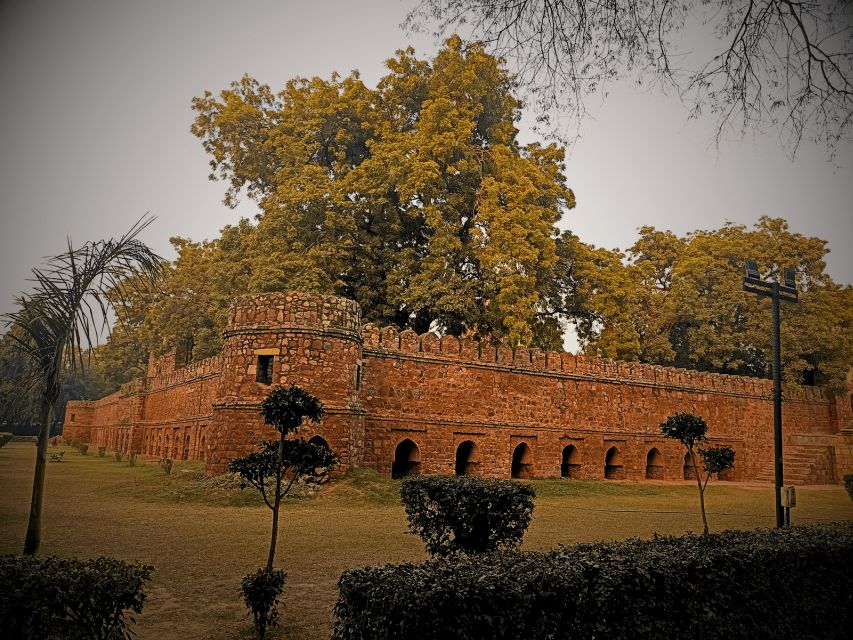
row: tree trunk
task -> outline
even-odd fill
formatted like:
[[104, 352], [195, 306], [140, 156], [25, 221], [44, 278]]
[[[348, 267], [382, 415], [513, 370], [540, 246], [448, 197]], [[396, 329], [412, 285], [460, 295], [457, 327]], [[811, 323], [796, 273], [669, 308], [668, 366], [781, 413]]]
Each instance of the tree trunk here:
[[281, 472], [283, 460], [283, 451], [284, 433], [282, 432], [280, 438], [278, 452], [278, 464], [276, 472], [276, 481], [274, 501], [273, 505], [272, 528], [270, 546], [267, 564], [267, 569], [272, 569], [275, 555], [278, 533], [279, 511], [281, 499]]
[[53, 392], [57, 387], [49, 382], [41, 397], [40, 418], [40, 428], [37, 443], [37, 452], [30, 512], [23, 553], [27, 555], [34, 555], [38, 553], [41, 540], [41, 519], [47, 461], [48, 444], [58, 392]]
[[709, 535], [709, 529], [706, 515], [704, 499], [704, 488], [702, 484], [701, 477], [696, 460], [696, 456], [693, 450], [691, 448], [689, 451], [699, 492], [700, 502], [700, 508], [703, 522], [704, 532], [703, 530], [704, 535]]

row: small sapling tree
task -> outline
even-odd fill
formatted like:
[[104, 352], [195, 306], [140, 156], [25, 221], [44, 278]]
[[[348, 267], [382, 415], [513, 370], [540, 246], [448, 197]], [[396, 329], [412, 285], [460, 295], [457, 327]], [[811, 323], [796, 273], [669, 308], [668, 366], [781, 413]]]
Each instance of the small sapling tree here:
[[284, 588], [285, 572], [273, 568], [277, 542], [280, 506], [283, 498], [300, 477], [322, 478], [330, 472], [336, 461], [334, 454], [328, 448], [300, 439], [285, 439], [287, 435], [296, 431], [306, 419], [318, 424], [323, 414], [323, 405], [318, 399], [302, 388], [291, 383], [290, 387], [279, 387], [270, 392], [261, 405], [261, 413], [266, 423], [276, 428], [279, 433], [278, 440], [260, 442], [258, 451], [232, 461], [229, 466], [230, 471], [239, 475], [244, 482], [257, 490], [272, 513], [272, 529], [267, 563], [265, 567], [244, 577], [241, 589], [245, 603], [250, 612], [261, 640], [265, 639], [266, 629], [276, 624], [278, 599]]
[[[678, 440], [686, 447], [693, 469], [699, 492], [700, 504], [704, 535], [708, 534], [709, 530], [705, 508], [704, 496], [705, 490], [712, 474], [721, 472], [734, 466], [735, 452], [729, 447], [721, 447], [699, 448], [699, 444], [707, 440], [708, 425], [701, 417], [688, 413], [680, 413], [671, 416], [660, 425], [662, 433], [666, 437]], [[702, 465], [706, 478], [702, 479], [697, 462], [697, 452], [702, 461]]]
[[267, 568], [272, 568], [276, 549], [280, 503], [298, 479], [304, 477], [321, 478], [328, 474], [335, 461], [335, 455], [327, 448], [301, 439], [291, 440], [265, 441], [258, 444], [259, 451], [253, 452], [244, 457], [233, 460], [229, 466], [230, 471], [239, 475], [244, 482], [257, 490], [273, 513], [272, 533], [267, 564]]

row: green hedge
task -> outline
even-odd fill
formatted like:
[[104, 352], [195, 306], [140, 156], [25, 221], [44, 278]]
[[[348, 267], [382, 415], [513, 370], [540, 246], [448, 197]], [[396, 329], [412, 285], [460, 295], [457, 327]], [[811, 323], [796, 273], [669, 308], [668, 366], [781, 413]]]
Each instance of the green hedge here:
[[132, 637], [127, 622], [134, 622], [134, 618], [125, 614], [127, 610], [140, 614], [145, 598], [144, 589], [154, 567], [128, 563], [105, 557], [89, 560], [7, 555], [0, 557], [0, 637], [21, 640], [112, 640]]
[[530, 485], [508, 480], [489, 479], [466, 476], [415, 476], [404, 479], [400, 491], [411, 531], [422, 538], [430, 554], [443, 556], [456, 552], [471, 554], [514, 548], [519, 544], [530, 522], [534, 505], [535, 492]]
[[483, 556], [432, 560], [422, 564], [383, 565], [346, 571], [340, 579], [333, 640], [568, 639], [602, 638], [609, 640], [657, 638], [719, 640], [737, 638], [829, 639], [849, 637], [853, 622], [853, 523], [749, 532], [725, 532], [703, 537], [692, 536], [603, 544], [588, 544], [541, 553], [508, 552]]

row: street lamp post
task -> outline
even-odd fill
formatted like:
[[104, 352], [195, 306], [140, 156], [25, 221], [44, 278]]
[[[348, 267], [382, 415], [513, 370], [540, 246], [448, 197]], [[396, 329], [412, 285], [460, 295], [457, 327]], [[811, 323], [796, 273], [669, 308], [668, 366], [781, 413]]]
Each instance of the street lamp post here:
[[784, 285], [777, 282], [766, 282], [762, 280], [756, 262], [752, 260], [746, 260], [745, 266], [746, 274], [743, 281], [743, 289], [748, 292], [772, 298], [772, 359], [775, 474], [775, 493], [776, 525], [778, 529], [785, 526], [785, 515], [782, 505], [783, 467], [782, 423], [781, 364], [780, 333], [780, 300], [797, 303], [798, 299], [794, 269], [785, 269], [783, 277]]

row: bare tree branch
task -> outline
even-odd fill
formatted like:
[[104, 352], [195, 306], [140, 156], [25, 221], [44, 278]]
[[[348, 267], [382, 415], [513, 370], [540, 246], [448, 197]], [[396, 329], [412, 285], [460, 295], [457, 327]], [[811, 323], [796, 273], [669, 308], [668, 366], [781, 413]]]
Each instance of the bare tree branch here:
[[[751, 130], [776, 133], [791, 158], [805, 139], [825, 146], [831, 159], [842, 141], [850, 141], [853, 116], [853, 2], [846, 0], [423, 0], [408, 16], [404, 27], [419, 32], [431, 25], [437, 38], [458, 29], [508, 61], [534, 110], [542, 132], [570, 141], [554, 122], [562, 115], [578, 126], [588, 113], [584, 101], [591, 93], [607, 94], [608, 83], [623, 77], [677, 91], [693, 117], [708, 111], [716, 120], [717, 144], [731, 132], [741, 137]], [[711, 34], [717, 49], [704, 60], [681, 67], [674, 63], [693, 59], [688, 38]]]

